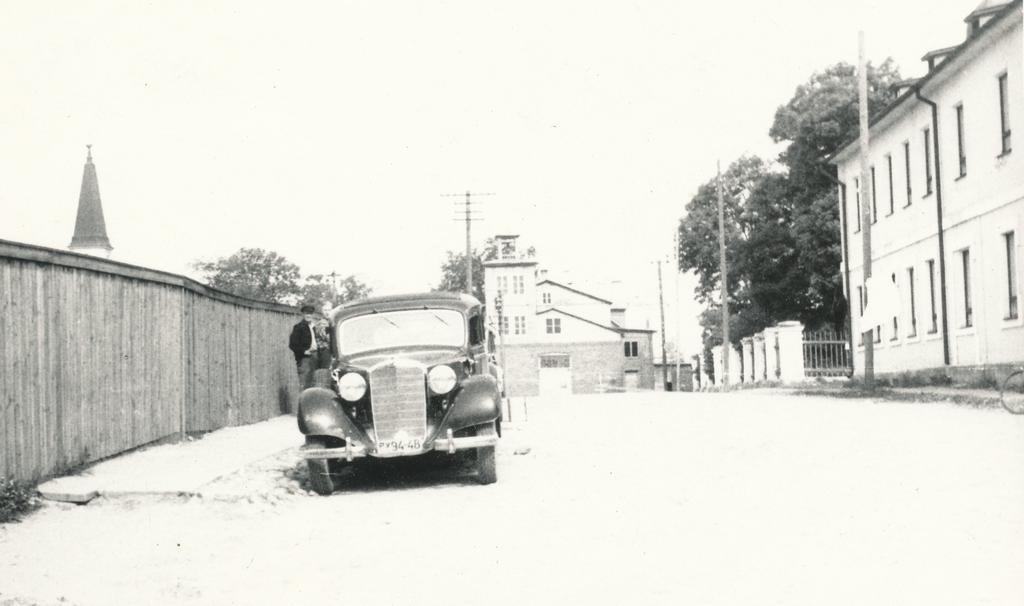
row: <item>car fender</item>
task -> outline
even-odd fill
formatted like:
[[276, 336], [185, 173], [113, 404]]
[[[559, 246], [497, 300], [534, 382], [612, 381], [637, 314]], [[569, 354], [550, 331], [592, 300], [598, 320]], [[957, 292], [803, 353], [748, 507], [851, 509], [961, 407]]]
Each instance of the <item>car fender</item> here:
[[368, 442], [367, 438], [362, 430], [345, 414], [338, 396], [333, 391], [323, 388], [313, 387], [305, 390], [300, 394], [297, 418], [299, 429], [304, 435], [314, 435], [331, 436], [346, 440], [353, 438], [358, 441]]
[[441, 425], [439, 433], [448, 429], [457, 430], [497, 420], [501, 413], [499, 392], [496, 379], [489, 374], [484, 375], [474, 375], [464, 380], [459, 391], [455, 396], [452, 406]]

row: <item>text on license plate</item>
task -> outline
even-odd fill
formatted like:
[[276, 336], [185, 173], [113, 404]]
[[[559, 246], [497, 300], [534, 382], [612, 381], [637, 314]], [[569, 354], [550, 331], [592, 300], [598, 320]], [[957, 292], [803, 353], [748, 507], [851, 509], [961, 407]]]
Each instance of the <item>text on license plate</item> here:
[[423, 449], [423, 440], [419, 439], [397, 439], [393, 440], [383, 440], [377, 442], [377, 449], [379, 453], [407, 453], [418, 452]]

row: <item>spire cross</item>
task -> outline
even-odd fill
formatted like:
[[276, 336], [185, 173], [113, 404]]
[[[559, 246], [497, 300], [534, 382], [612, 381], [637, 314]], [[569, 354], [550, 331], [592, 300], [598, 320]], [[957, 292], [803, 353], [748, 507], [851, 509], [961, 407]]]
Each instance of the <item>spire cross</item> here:
[[87, 149], [87, 161], [91, 161], [92, 160], [91, 151], [92, 144], [88, 144], [86, 145]]

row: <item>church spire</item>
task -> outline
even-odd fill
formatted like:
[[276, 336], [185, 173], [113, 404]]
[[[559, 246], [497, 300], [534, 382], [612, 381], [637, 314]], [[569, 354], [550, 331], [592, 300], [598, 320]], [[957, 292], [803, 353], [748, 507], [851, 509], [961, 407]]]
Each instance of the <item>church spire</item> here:
[[91, 145], [87, 145], [87, 156], [83, 174], [74, 233], [69, 249], [73, 251], [103, 256], [108, 256], [113, 248], [110, 243], [106, 231], [96, 172], [91, 153]]

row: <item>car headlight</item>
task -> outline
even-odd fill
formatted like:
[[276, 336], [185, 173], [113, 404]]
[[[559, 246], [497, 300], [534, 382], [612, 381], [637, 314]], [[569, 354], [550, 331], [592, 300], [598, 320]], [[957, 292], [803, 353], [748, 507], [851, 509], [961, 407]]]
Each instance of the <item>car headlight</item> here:
[[339, 394], [343, 399], [350, 401], [358, 401], [365, 395], [366, 389], [366, 381], [359, 373], [353, 372], [348, 372], [340, 377], [337, 382], [338, 386]]
[[439, 395], [447, 393], [455, 387], [456, 383], [456, 375], [454, 370], [450, 367], [446, 365], [439, 365], [430, 370], [428, 374], [428, 384], [430, 388], [434, 393]]

